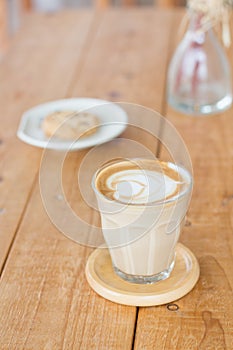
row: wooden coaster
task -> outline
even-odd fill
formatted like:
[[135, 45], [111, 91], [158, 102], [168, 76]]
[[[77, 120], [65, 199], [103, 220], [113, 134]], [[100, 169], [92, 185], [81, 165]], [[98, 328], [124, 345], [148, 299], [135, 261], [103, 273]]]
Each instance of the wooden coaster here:
[[89, 256], [86, 267], [86, 277], [89, 284], [96, 293], [109, 300], [120, 304], [136, 306], [149, 306], [166, 304], [182, 297], [192, 290], [198, 280], [200, 271], [198, 261], [192, 252], [182, 244], [178, 243], [176, 249], [176, 257], [174, 269], [168, 279], [151, 284], [145, 284], [145, 285], [126, 282], [114, 273], [108, 249], [97, 249]]

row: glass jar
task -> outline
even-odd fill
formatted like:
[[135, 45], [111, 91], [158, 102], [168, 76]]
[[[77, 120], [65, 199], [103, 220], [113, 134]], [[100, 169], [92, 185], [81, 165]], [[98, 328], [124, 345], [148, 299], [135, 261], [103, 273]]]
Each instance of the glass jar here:
[[168, 103], [174, 108], [182, 112], [190, 114], [199, 115], [217, 113], [230, 107], [232, 103], [231, 72], [228, 60], [224, 51], [211, 27], [204, 31], [201, 23], [202, 15], [199, 13], [192, 13], [190, 17], [190, 23], [187, 31], [175, 52], [170, 63], [168, 72], [167, 89], [167, 95]]

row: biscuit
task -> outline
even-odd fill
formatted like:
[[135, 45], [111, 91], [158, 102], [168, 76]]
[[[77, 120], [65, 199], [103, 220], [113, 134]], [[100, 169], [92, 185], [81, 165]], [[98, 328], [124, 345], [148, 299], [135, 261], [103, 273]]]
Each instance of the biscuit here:
[[64, 140], [75, 140], [81, 137], [89, 136], [96, 132], [99, 125], [99, 121], [98, 117], [92, 114], [84, 112], [64, 111], [58, 111], [51, 114], [47, 115], [44, 119], [42, 123], [42, 129], [47, 137], [55, 136], [57, 138]]

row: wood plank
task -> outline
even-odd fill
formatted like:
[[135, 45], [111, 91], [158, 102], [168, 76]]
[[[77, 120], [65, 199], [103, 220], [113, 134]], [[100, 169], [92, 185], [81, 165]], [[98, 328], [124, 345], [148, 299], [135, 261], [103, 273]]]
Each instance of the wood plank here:
[[[62, 15], [52, 16], [35, 15], [26, 17], [24, 28], [16, 38], [0, 67], [1, 84], [0, 89], [0, 105], [1, 127], [0, 135], [1, 191], [0, 252], [0, 269], [2, 267], [29, 196], [40, 164], [41, 150], [34, 148], [19, 141], [16, 137], [16, 133], [21, 115], [25, 110], [39, 103], [64, 97], [73, 78], [85, 40], [92, 22], [93, 14], [81, 11], [78, 15], [68, 11]], [[14, 198], [11, 197], [14, 192]]]
[[[45, 349], [63, 348], [70, 349], [131, 349], [134, 333], [136, 308], [117, 305], [97, 296], [90, 288], [84, 278], [84, 269], [90, 249], [75, 244], [62, 236], [50, 223], [42, 207], [39, 189], [37, 185], [33, 192], [6, 265], [0, 287], [3, 302], [0, 305], [0, 332], [3, 348], [30, 349], [36, 344], [38, 348]], [[96, 33], [89, 38], [91, 49], [83, 53], [80, 63], [73, 78], [73, 84], [70, 88], [67, 96], [87, 96], [104, 98], [114, 96], [115, 100], [123, 96], [123, 100], [147, 104], [161, 109], [163, 104], [164, 76], [166, 61], [166, 53], [168, 49], [169, 15], [165, 14], [168, 26], [162, 26], [158, 32], [156, 21], [162, 21], [160, 13], [148, 11], [142, 12], [107, 12], [100, 20], [100, 28], [96, 27]], [[64, 189], [73, 209], [82, 211], [84, 217], [86, 208], [78, 198], [77, 185], [77, 171], [85, 151], [70, 154], [64, 168]], [[89, 209], [88, 214], [94, 223], [98, 223], [99, 218], [94, 211]], [[149, 43], [142, 39], [145, 35], [149, 38]], [[164, 51], [163, 60], [158, 52]], [[60, 20], [56, 24], [63, 23], [62, 14]], [[113, 94], [116, 90], [119, 96]], [[57, 337], [50, 337], [54, 333]], [[29, 44], [31, 39], [27, 37]], [[44, 22], [45, 31], [47, 26]], [[120, 18], [122, 22], [119, 27]]]
[[[101, 98], [117, 102], [123, 102], [138, 104], [162, 112], [163, 104], [167, 55], [171, 16], [172, 12], [166, 11], [147, 9], [134, 9], [121, 11], [113, 9], [102, 13], [102, 20], [95, 39], [89, 52], [85, 59], [84, 65], [79, 77], [76, 81], [70, 92], [70, 96], [87, 96]], [[152, 132], [156, 130], [157, 126], [154, 115], [149, 111], [137, 111], [137, 108], [122, 105], [127, 109], [129, 116], [129, 126], [126, 132], [121, 135], [122, 138], [131, 139], [138, 143], [143, 145], [154, 153], [157, 146], [157, 139], [147, 131], [143, 130], [146, 128]], [[164, 27], [164, 21], [168, 24]], [[98, 83], [98, 89], [95, 88]]]
[[6, 0], [2, 0], [0, 3], [0, 61], [4, 55], [6, 51], [8, 40], [7, 20], [7, 7]]
[[[198, 284], [189, 294], [175, 303], [179, 307], [178, 311], [169, 311], [166, 305], [158, 308], [140, 309], [138, 319], [135, 349], [162, 349], [166, 350], [183, 349], [225, 349], [229, 350], [233, 348], [233, 276], [230, 267], [233, 263], [233, 256], [232, 195], [233, 191], [232, 178], [233, 162], [232, 151], [233, 147], [232, 136], [232, 130], [233, 124], [231, 118], [232, 110], [216, 116], [195, 118], [182, 115], [169, 107], [166, 114], [181, 134], [189, 150], [193, 162], [194, 178], [194, 190], [186, 224], [180, 240], [192, 250], [199, 259], [201, 274]], [[167, 156], [163, 148], [161, 157]], [[177, 24], [181, 21], [177, 16], [175, 20]]]
[[[140, 104], [153, 109], [160, 111], [163, 102], [166, 65], [169, 35], [172, 15], [172, 11], [168, 11], [136, 8], [137, 9], [112, 9], [102, 12], [102, 20], [92, 44], [83, 64], [83, 68], [78, 79], [75, 80], [70, 92], [70, 96], [77, 96], [81, 95], [85, 96], [101, 98], [113, 101], [119, 101]], [[98, 89], [95, 88], [98, 83]]]
[[[0, 317], [1, 349], [32, 349], [36, 343], [37, 349], [93, 349], [97, 347], [113, 349], [118, 346], [123, 349], [130, 348], [133, 334], [135, 314], [135, 309], [113, 304], [96, 295], [89, 287], [84, 277], [85, 261], [91, 250], [71, 242], [53, 227], [42, 205], [39, 186], [37, 185], [32, 198], [31, 204], [27, 211], [13, 248], [1, 281], [1, 312]], [[75, 163], [79, 165], [80, 158], [78, 154], [73, 154], [73, 160], [66, 169], [66, 182], [75, 181], [77, 173], [69, 172]]]

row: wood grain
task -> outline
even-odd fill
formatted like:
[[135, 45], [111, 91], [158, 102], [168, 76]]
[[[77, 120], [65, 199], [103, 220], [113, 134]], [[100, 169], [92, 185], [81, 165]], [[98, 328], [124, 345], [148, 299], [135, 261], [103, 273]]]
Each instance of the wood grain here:
[[[1, 131], [0, 153], [1, 165], [0, 181], [1, 195], [1, 231], [0, 242], [1, 264], [3, 271], [0, 287], [0, 349], [24, 350], [39, 349], [130, 349], [144, 349], [175, 350], [222, 349], [231, 350], [233, 346], [232, 271], [233, 240], [232, 236], [233, 220], [233, 185], [232, 181], [233, 151], [231, 111], [215, 117], [196, 119], [187, 117], [165, 108], [165, 80], [168, 58], [181, 17], [179, 11], [168, 11], [134, 10], [108, 10], [104, 13], [66, 12], [48, 16], [28, 16], [25, 25], [0, 68], [1, 83], [0, 93]], [[21, 113], [33, 105], [47, 100], [73, 96], [88, 96], [142, 104], [165, 113], [178, 129], [188, 146], [193, 162], [195, 185], [187, 223], [180, 240], [198, 256], [201, 267], [201, 275], [199, 283], [191, 293], [176, 302], [177, 307], [162, 306], [139, 309], [138, 320], [136, 308], [117, 305], [97, 296], [89, 287], [84, 276], [86, 261], [92, 249], [78, 245], [64, 237], [51, 223], [42, 205], [37, 175], [41, 156], [41, 151], [17, 141], [15, 134]], [[62, 171], [64, 193], [75, 213], [81, 213], [83, 218], [99, 226], [99, 215], [82, 201], [77, 184], [77, 173], [86, 151], [69, 154], [66, 159]], [[150, 147], [151, 139], [130, 129], [124, 133], [124, 138], [136, 140]], [[103, 153], [111, 152], [109, 145], [103, 145]], [[54, 198], [54, 202], [65, 199], [59, 196]], [[154, 142], [152, 150], [158, 146]]]
[[147, 107], [160, 111], [164, 96], [166, 64], [169, 41], [169, 36], [172, 17], [172, 11], [167, 11], [148, 9], [133, 9], [128, 10], [110, 9], [100, 14], [100, 24], [96, 32], [96, 36], [92, 36], [92, 45], [85, 58], [79, 78], [74, 80], [74, 84], [70, 91], [69, 96], [83, 96], [96, 97], [114, 101], [128, 102], [141, 104]]
[[[0, 254], [0, 267], [2, 267], [13, 238], [21, 219], [31, 192], [39, 166], [41, 154], [40, 150], [24, 144], [15, 137], [19, 121], [23, 112], [34, 105], [50, 100], [64, 97], [72, 80], [80, 54], [92, 20], [92, 14], [85, 13], [78, 15], [70, 13], [49, 17], [41, 15], [28, 16], [23, 29], [16, 38], [0, 67], [0, 75], [2, 83], [0, 87], [0, 104], [1, 124], [0, 137], [1, 189]], [[82, 32], [78, 37], [75, 32]], [[57, 37], [53, 37], [56, 30]], [[69, 35], [69, 41], [66, 40]]]
[[[116, 102], [120, 101], [123, 108], [127, 110], [129, 117], [129, 126], [126, 132], [121, 135], [121, 138], [134, 140], [135, 142], [145, 146], [154, 153], [156, 153], [157, 143], [157, 139], [149, 133], [157, 130], [158, 126], [155, 115], [149, 110], [138, 110], [136, 106], [124, 105], [124, 103], [135, 103], [157, 111], [162, 112], [164, 94], [167, 58], [171, 20], [171, 12], [155, 11], [150, 9], [144, 10], [133, 9], [124, 11], [114, 10], [110, 10], [101, 14], [101, 22], [90, 50], [85, 58], [84, 64], [78, 80], [76, 79], [69, 96], [86, 96], [102, 98]], [[165, 20], [167, 25], [163, 26]]]
[[[85, 262], [90, 250], [69, 240], [53, 227], [42, 205], [39, 186], [37, 185], [33, 193], [30, 207], [27, 211], [21, 226], [5, 269], [1, 283], [0, 327], [1, 339], [0, 349], [33, 349], [36, 343], [37, 349], [94, 349], [97, 343], [99, 348], [112, 349], [119, 345], [123, 350], [129, 348], [132, 341], [135, 317], [135, 310], [110, 303], [99, 297], [89, 288], [84, 276]], [[122, 337], [115, 336], [122, 333]], [[66, 181], [71, 180], [68, 176]]]
[[6, 52], [7, 45], [8, 41], [8, 37], [7, 20], [7, 5], [5, 0], [2, 0], [0, 3], [0, 61]]
[[[18, 160], [19, 164], [23, 164], [23, 169], [31, 169], [25, 179], [20, 172], [17, 181], [23, 183], [25, 196], [20, 192], [16, 192], [15, 206], [16, 214], [15, 219], [10, 221], [11, 225], [10, 229], [11, 235], [6, 243], [8, 247], [14, 232], [23, 208], [28, 200], [26, 212], [12, 248], [9, 260], [6, 265], [1, 283], [4, 301], [1, 305], [1, 341], [4, 347], [23, 349], [30, 349], [36, 342], [42, 348], [64, 347], [69, 348], [94, 348], [99, 341], [99, 348], [130, 348], [134, 334], [134, 328], [136, 309], [112, 304], [96, 296], [90, 289], [84, 279], [84, 267], [88, 250], [78, 246], [66, 239], [60, 238], [60, 232], [52, 239], [54, 230], [42, 210], [38, 187], [32, 192], [32, 197], [28, 199], [38, 166], [40, 152], [18, 142], [14, 137], [15, 130], [10, 130], [10, 121], [4, 119], [13, 151], [18, 144], [22, 149], [22, 155]], [[95, 61], [98, 65], [99, 75], [105, 70], [105, 61], [96, 62], [95, 56], [109, 57], [109, 47], [105, 41], [106, 34], [109, 30], [109, 16], [102, 19], [101, 14], [97, 16], [89, 33], [89, 37], [78, 64], [74, 61], [79, 58], [70, 54], [70, 50], [81, 46], [80, 38], [77, 42], [68, 33], [73, 25], [74, 15], [58, 15], [48, 19], [48, 28], [43, 17], [38, 17], [38, 25], [34, 26], [33, 33], [26, 35], [26, 30], [20, 34], [18, 40], [12, 50], [16, 50], [15, 58], [5, 64], [3, 73], [7, 79], [7, 71], [16, 66], [19, 70], [10, 83], [10, 86], [20, 86], [19, 101], [15, 106], [18, 113], [33, 104], [44, 100], [69, 94], [64, 91], [69, 85], [73, 95], [77, 96], [76, 85], [79, 90], [78, 95], [88, 95], [104, 97], [106, 91], [101, 85], [101, 80], [93, 84], [92, 66]], [[124, 62], [129, 67], [132, 56], [138, 57], [134, 70], [139, 64], [143, 69], [143, 61], [137, 54], [142, 42], [135, 40], [146, 21], [143, 16], [141, 20], [138, 12], [124, 18], [123, 27], [117, 38], [119, 44], [124, 41], [125, 33], [133, 28], [135, 32], [128, 35], [134, 37], [130, 55]], [[65, 186], [72, 199], [73, 187], [76, 180], [76, 171], [65, 177]], [[116, 65], [114, 73], [105, 83], [110, 91], [118, 84], [118, 70]], [[74, 171], [82, 158], [79, 153], [69, 162], [68, 169]], [[50, 37], [46, 35], [49, 26], [57, 34], [56, 39], [51, 46]], [[54, 75], [61, 71], [66, 75], [66, 80], [60, 76], [63, 91], [58, 89], [59, 82]], [[113, 30], [117, 31], [119, 17], [112, 13], [110, 22], [114, 23]], [[60, 30], [61, 35], [69, 37], [69, 41], [60, 39], [58, 24], [62, 22], [67, 31]], [[25, 68], [19, 69], [25, 62], [25, 57], [29, 51], [32, 63]], [[155, 50], [150, 65], [153, 63], [153, 73], [157, 74], [153, 59], [160, 59]], [[121, 49], [121, 59], [126, 51], [130, 38]], [[129, 93], [133, 92], [125, 86], [124, 93], [126, 99], [130, 99]], [[56, 66], [46, 63], [58, 55]], [[137, 94], [143, 101], [144, 90], [140, 87]], [[98, 24], [101, 19], [102, 28], [98, 38]], [[86, 17], [79, 21], [79, 27], [84, 26]], [[26, 94], [30, 80], [34, 87]], [[44, 74], [47, 79], [46, 84], [39, 78]], [[21, 198], [22, 206], [18, 205], [17, 194]], [[37, 47], [34, 37], [43, 44]], [[87, 92], [89, 81], [93, 90]], [[157, 78], [162, 80], [162, 68]], [[156, 80], [151, 80], [151, 84], [156, 87]], [[88, 45], [92, 48], [95, 41], [95, 45], [90, 54]], [[71, 67], [68, 76], [66, 66]], [[15, 113], [11, 111], [11, 123]], [[110, 45], [111, 34], [107, 34]], [[67, 287], [62, 288], [68, 278]], [[43, 22], [42, 32], [38, 30]], [[148, 76], [152, 73], [148, 66]], [[13, 100], [10, 91], [9, 101]], [[147, 17], [153, 19], [148, 11]], [[76, 75], [71, 79], [74, 69]], [[53, 332], [58, 336], [51, 338]], [[7, 200], [4, 207], [8, 210]], [[129, 78], [123, 78], [125, 84]], [[36, 65], [40, 70], [33, 70]], [[160, 86], [163, 90], [164, 80]], [[161, 104], [162, 91], [159, 96]], [[29, 17], [29, 25], [33, 19]], [[75, 32], [81, 32], [78, 27]], [[90, 294], [90, 300], [85, 298]], [[24, 54], [17, 54], [23, 50]], [[138, 28], [134, 23], [136, 19]], [[64, 47], [59, 43], [64, 42]], [[90, 62], [88, 57], [93, 57]], [[70, 24], [66, 24], [65, 18]]]
[[[175, 302], [179, 306], [179, 311], [169, 311], [166, 306], [158, 308], [140, 309], [138, 319], [135, 347], [137, 349], [152, 349], [157, 348], [166, 350], [181, 349], [197, 350], [202, 349], [233, 349], [233, 309], [232, 305], [233, 295], [233, 277], [230, 267], [233, 262], [232, 250], [233, 246], [232, 225], [232, 205], [231, 200], [233, 191], [231, 178], [233, 168], [232, 145], [230, 134], [233, 129], [233, 124], [230, 118], [232, 110], [216, 116], [198, 118], [182, 115], [168, 107], [166, 114], [181, 134], [189, 150], [193, 162], [194, 180], [194, 190], [186, 225], [181, 236], [181, 242], [188, 246], [200, 260], [201, 276], [199, 282], [192, 292], [184, 298]], [[166, 152], [162, 148], [161, 157], [166, 157]], [[179, 19], [178, 15], [174, 22], [178, 27]]]
[[[79, 246], [65, 238], [53, 227], [42, 208], [39, 189], [35, 182], [20, 226], [3, 273], [1, 284], [2, 302], [0, 306], [0, 326], [2, 348], [31, 349], [35, 343], [38, 349], [52, 349], [56, 348], [75, 349], [130, 349], [133, 341], [136, 312], [136, 308], [126, 307], [109, 302], [93, 293], [84, 278], [84, 268], [90, 249]], [[156, 21], [160, 21], [160, 13], [152, 13], [148, 9], [144, 12], [135, 11], [126, 14], [122, 12], [116, 13], [112, 11], [105, 15], [97, 14], [94, 21], [80, 58], [75, 57], [78, 63], [70, 62], [73, 78], [67, 93], [55, 89], [59, 81], [54, 76], [49, 80], [45, 91], [38, 97], [38, 101], [51, 97], [52, 93], [59, 95], [74, 96], [110, 97], [109, 93], [116, 91], [127, 101], [139, 102], [160, 108], [163, 100], [164, 76], [166, 65], [166, 58], [157, 54], [155, 40], [160, 50], [167, 52], [168, 39], [160, 41], [161, 33], [157, 28]], [[85, 152], [78, 152], [68, 156], [64, 166], [64, 189], [74, 211], [82, 210], [84, 218], [89, 219], [98, 224], [99, 216], [87, 209], [78, 199], [77, 184], [77, 171]], [[35, 64], [41, 49], [46, 57], [51, 56], [50, 46], [37, 47], [29, 32], [21, 42], [21, 50], [25, 47], [35, 51], [31, 61]], [[57, 33], [55, 26], [61, 26], [69, 32], [71, 23], [67, 24], [63, 19], [63, 13], [52, 17], [53, 29]], [[38, 160], [40, 152], [38, 153], [36, 161], [28, 160], [33, 170], [38, 169]], [[166, 14], [168, 25], [163, 27], [164, 38], [169, 33], [169, 14]], [[145, 49], [141, 51], [144, 36], [148, 37], [151, 44], [144, 45]], [[48, 24], [43, 22], [44, 33], [51, 25], [51, 18], [47, 17]], [[41, 77], [35, 75], [35, 82], [42, 88]], [[16, 108], [25, 110], [27, 100]], [[65, 45], [71, 48], [70, 38]], [[59, 67], [52, 68], [55, 75]], [[113, 37], [118, 45], [114, 48]], [[148, 60], [147, 69], [144, 70], [146, 60]], [[40, 25], [41, 17], [38, 17], [38, 26]], [[136, 60], [134, 64], [130, 64], [132, 59]], [[120, 17], [123, 23], [119, 27]], [[106, 60], [112, 62], [106, 66]], [[54, 66], [48, 63], [48, 69]], [[85, 26], [81, 20], [80, 26]], [[20, 76], [19, 82], [24, 82]], [[55, 333], [57, 337], [50, 337]], [[159, 63], [160, 70], [156, 69]], [[108, 150], [107, 144], [104, 151]], [[33, 149], [32, 154], [37, 151]], [[65, 60], [64, 55], [61, 60]]]

